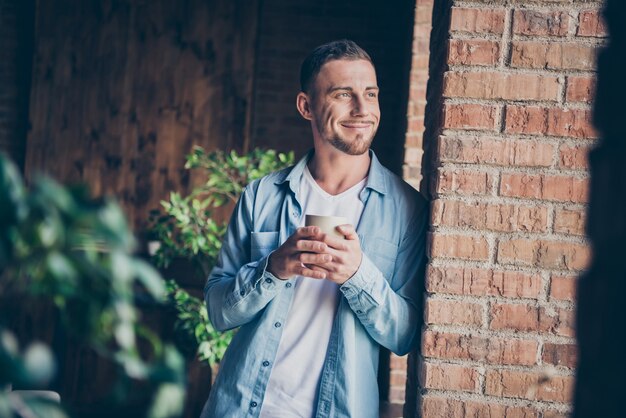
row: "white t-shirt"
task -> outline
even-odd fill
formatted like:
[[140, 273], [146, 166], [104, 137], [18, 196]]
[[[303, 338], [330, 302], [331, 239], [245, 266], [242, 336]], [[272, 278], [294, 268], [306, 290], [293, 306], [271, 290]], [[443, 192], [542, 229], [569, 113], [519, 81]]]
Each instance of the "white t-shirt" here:
[[[314, 279], [300, 276], [295, 279], [294, 297], [283, 332], [263, 402], [260, 418], [311, 418], [315, 411], [318, 385], [326, 354], [338, 300], [338, 286], [331, 281]], [[357, 226], [364, 208], [359, 196], [366, 183], [367, 177], [351, 188], [337, 195], [331, 195], [326, 192], [316, 183], [307, 166], [304, 171], [299, 194], [304, 214], [346, 217], [351, 225]], [[304, 215], [300, 226], [304, 226]]]

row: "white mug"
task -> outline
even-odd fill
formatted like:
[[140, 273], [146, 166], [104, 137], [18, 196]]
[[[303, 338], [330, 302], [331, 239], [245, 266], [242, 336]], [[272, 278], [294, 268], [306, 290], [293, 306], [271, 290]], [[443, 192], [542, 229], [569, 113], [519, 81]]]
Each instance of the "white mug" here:
[[316, 226], [320, 228], [323, 233], [340, 238], [346, 238], [339, 231], [335, 228], [340, 225], [349, 224], [347, 218], [339, 216], [327, 216], [305, 214], [305, 226]]

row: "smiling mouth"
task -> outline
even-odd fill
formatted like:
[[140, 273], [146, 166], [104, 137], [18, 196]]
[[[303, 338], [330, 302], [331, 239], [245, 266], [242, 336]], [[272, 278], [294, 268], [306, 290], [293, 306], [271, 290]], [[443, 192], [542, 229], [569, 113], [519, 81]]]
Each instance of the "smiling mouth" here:
[[372, 127], [374, 125], [373, 122], [366, 122], [360, 121], [358, 122], [342, 122], [341, 125], [342, 126], [346, 128], [355, 129], [364, 129]]

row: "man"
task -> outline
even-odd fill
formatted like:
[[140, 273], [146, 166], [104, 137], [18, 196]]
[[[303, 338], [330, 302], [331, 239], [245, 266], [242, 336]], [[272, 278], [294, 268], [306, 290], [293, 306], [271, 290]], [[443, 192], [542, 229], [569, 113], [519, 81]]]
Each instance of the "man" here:
[[[205, 297], [211, 322], [219, 330], [240, 327], [226, 353], [202, 416], [207, 417], [344, 417], [365, 418], [378, 416], [377, 371], [380, 345], [402, 355], [411, 350], [419, 341], [420, 334], [427, 205], [417, 192], [382, 166], [369, 148], [378, 127], [380, 115], [375, 69], [368, 54], [353, 42], [345, 40], [319, 46], [303, 62], [301, 70], [301, 91], [297, 97], [297, 110], [311, 123], [314, 149], [295, 166], [269, 175], [250, 184], [244, 191], [232, 217], [219, 259], [205, 286]], [[345, 216], [350, 223], [336, 227], [345, 239], [324, 235], [318, 227], [303, 227], [304, 214]]]

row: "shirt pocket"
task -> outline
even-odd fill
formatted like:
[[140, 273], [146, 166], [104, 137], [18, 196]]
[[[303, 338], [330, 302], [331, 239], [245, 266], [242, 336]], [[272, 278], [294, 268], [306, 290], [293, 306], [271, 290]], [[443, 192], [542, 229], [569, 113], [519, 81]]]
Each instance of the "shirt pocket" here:
[[278, 247], [279, 236], [279, 232], [253, 232], [251, 236], [251, 260], [256, 261], [266, 256], [271, 252]]
[[395, 244], [380, 238], [376, 238], [372, 244], [370, 254], [371, 252], [370, 258], [382, 273], [387, 281], [391, 281], [395, 270], [395, 266], [398, 250], [398, 246]]

